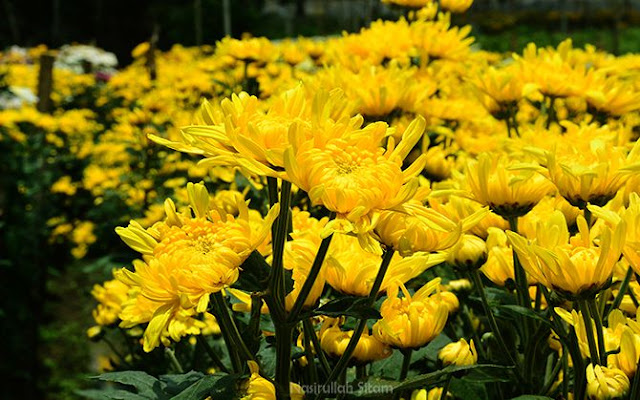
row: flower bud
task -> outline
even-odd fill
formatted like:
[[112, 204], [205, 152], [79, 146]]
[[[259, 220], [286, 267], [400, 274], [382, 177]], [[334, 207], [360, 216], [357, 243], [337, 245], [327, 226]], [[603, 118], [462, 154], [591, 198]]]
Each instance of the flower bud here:
[[586, 370], [587, 384], [587, 394], [590, 399], [599, 400], [605, 400], [612, 399], [624, 396], [628, 392], [630, 384], [629, 380], [623, 371], [615, 368], [608, 368], [597, 365], [589, 364]]
[[457, 366], [474, 365], [477, 361], [477, 354], [473, 339], [469, 343], [463, 338], [458, 341], [447, 345], [440, 350], [438, 357], [443, 363], [444, 366], [453, 365]]
[[449, 262], [461, 270], [471, 270], [479, 267], [484, 264], [487, 258], [487, 250], [485, 242], [477, 236], [464, 234], [458, 243], [449, 250]]

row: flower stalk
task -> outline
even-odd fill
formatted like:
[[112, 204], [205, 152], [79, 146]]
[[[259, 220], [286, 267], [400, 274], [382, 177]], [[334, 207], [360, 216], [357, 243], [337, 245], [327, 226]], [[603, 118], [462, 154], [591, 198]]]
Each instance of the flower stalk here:
[[597, 342], [601, 365], [606, 366], [607, 364], [607, 356], [605, 346], [605, 341], [602, 320], [600, 313], [597, 306], [595, 298], [590, 298], [592, 299], [587, 300], [587, 306], [589, 309], [595, 322], [596, 328], [597, 338]]
[[[317, 400], [321, 400], [325, 398], [327, 394], [324, 389], [332, 382], [334, 382], [346, 368], [349, 361], [367, 324], [367, 318], [361, 318], [358, 323], [348, 344], [346, 349], [327, 379], [323, 385], [322, 388], [315, 398]], [[387, 248], [383, 254], [383, 258], [374, 282], [368, 297], [368, 301], [366, 305], [370, 307], [374, 304], [394, 253], [393, 248]]]
[[489, 325], [491, 331], [498, 341], [502, 350], [508, 358], [510, 363], [514, 366], [518, 367], [518, 363], [507, 346], [501, 334], [485, 293], [483, 284], [478, 270], [470, 272], [471, 279], [480, 297]]
[[581, 299], [577, 301], [578, 308], [581, 312], [585, 325], [585, 329], [590, 353], [591, 362], [596, 365], [600, 365], [600, 358], [598, 354], [598, 348], [595, 337], [593, 331], [593, 326], [591, 314], [588, 306], [585, 300]]

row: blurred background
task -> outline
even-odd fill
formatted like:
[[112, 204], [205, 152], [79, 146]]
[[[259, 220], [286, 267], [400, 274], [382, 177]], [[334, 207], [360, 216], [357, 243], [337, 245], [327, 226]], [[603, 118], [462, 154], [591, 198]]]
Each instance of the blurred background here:
[[[84, 332], [93, 324], [91, 311], [95, 304], [90, 292], [93, 284], [109, 278], [110, 268], [118, 261], [132, 258], [110, 227], [104, 232], [87, 233], [87, 237], [100, 238], [86, 256], [69, 259], [69, 247], [50, 246], [49, 230], [32, 228], [45, 225], [42, 216], [53, 217], [47, 209], [46, 189], [33, 187], [25, 194], [30, 176], [47, 174], [40, 159], [31, 163], [26, 152], [23, 167], [25, 186], [0, 188], [0, 246], [0, 290], [4, 299], [0, 309], [0, 334], [3, 340], [0, 347], [1, 375], [6, 382], [0, 398], [67, 399], [76, 398], [75, 391], [87, 386], [87, 376], [99, 368], [99, 361]], [[213, 44], [227, 34], [238, 38], [246, 33], [275, 39], [287, 37], [339, 35], [342, 31], [355, 32], [377, 19], [397, 19], [401, 11], [384, 5], [377, 0], [156, 0], [0, 0], [0, 50], [11, 46], [32, 47], [43, 44], [52, 49], [75, 43], [94, 45], [116, 54], [120, 68], [132, 62], [132, 48], [156, 35], [158, 49], [167, 50], [177, 43], [187, 46]], [[638, 52], [640, 45], [640, 1], [622, 0], [476, 0], [468, 13], [453, 16], [455, 25], [472, 24], [475, 45], [486, 50], [503, 52], [520, 51], [529, 42], [555, 46], [569, 35], [577, 48], [588, 43], [614, 54]], [[25, 214], [20, 196], [28, 196], [39, 211]], [[14, 170], [3, 155], [0, 173]], [[74, 208], [75, 216], [84, 220], [86, 208]], [[10, 207], [23, 207], [20, 211], [12, 212]], [[124, 254], [113, 254], [113, 249], [119, 249]], [[81, 234], [82, 225], [74, 227]], [[61, 108], [78, 107], [70, 104]], [[79, 95], [74, 101], [82, 102]]]
[[[72, 43], [92, 44], [115, 53], [122, 65], [131, 60], [130, 51], [136, 44], [148, 40], [157, 25], [159, 32], [159, 47], [164, 50], [176, 42], [185, 45], [212, 44], [226, 33], [238, 36], [244, 33], [272, 38], [303, 35], [311, 36], [339, 34], [343, 29], [352, 33], [377, 18], [396, 18], [399, 13], [377, 0], [148, 0], [135, 1], [114, 0], [0, 0], [0, 48], [12, 45], [31, 46], [43, 43], [53, 48]], [[497, 51], [519, 51], [527, 41], [534, 41], [540, 45], [556, 44], [569, 33], [577, 44], [592, 43], [613, 53], [635, 51], [640, 44], [640, 1], [632, 0], [476, 0], [469, 11], [458, 22], [471, 24], [482, 48]]]

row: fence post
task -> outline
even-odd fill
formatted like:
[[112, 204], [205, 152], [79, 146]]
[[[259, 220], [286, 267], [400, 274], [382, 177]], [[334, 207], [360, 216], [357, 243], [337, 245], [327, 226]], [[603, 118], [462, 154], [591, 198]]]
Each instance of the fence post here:
[[146, 65], [149, 72], [150, 79], [153, 83], [157, 78], [157, 69], [156, 60], [155, 56], [157, 45], [159, 33], [159, 26], [155, 23], [151, 38], [149, 44], [149, 48], [146, 54]]
[[38, 97], [37, 110], [43, 113], [51, 113], [53, 106], [51, 97], [51, 93], [53, 88], [53, 66], [55, 58], [51, 53], [43, 53], [40, 58], [38, 80], [38, 92], [37, 90]]

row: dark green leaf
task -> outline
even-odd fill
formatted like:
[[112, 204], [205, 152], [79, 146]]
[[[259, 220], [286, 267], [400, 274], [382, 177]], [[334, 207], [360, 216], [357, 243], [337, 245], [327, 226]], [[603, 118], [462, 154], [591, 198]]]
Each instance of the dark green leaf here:
[[190, 386], [205, 376], [202, 372], [191, 371], [185, 374], [179, 374], [163, 375], [158, 378], [166, 384], [165, 392], [171, 395], [175, 395], [185, 390]]
[[510, 399], [513, 400], [553, 400], [551, 397], [535, 395], [523, 395]]
[[214, 392], [219, 381], [228, 376], [227, 374], [215, 374], [213, 375], [206, 375], [194, 383], [185, 390], [172, 398], [172, 400], [202, 400]]
[[451, 380], [449, 390], [455, 397], [464, 400], [487, 400], [489, 397], [486, 389], [484, 384], [469, 381], [465, 378], [459, 379], [455, 378]]
[[251, 253], [251, 254], [240, 267], [241, 271], [239, 278], [232, 287], [251, 292], [256, 292], [265, 290], [270, 271], [270, 267], [261, 254], [256, 250]]
[[124, 371], [122, 372], [111, 372], [100, 375], [93, 378], [99, 380], [119, 383], [125, 385], [133, 386], [139, 395], [148, 398], [157, 398], [158, 394], [162, 393], [165, 385], [157, 379], [146, 373], [141, 371]]
[[312, 313], [315, 315], [323, 315], [331, 317], [349, 316], [354, 318], [379, 319], [381, 318], [380, 313], [372, 307], [368, 307], [368, 299], [366, 298], [351, 296], [347, 296], [329, 302], [317, 309]]
[[[402, 366], [403, 358], [402, 354], [399, 352], [394, 352], [391, 356], [383, 360], [375, 362], [371, 366], [370, 374], [374, 376], [387, 377], [387, 378], [396, 379]], [[447, 344], [451, 342], [451, 339], [445, 334], [441, 334], [437, 337], [426, 346], [418, 350], [415, 350], [412, 355], [412, 365], [421, 361], [428, 360], [434, 362], [436, 361], [438, 352]]]
[[261, 347], [257, 355], [258, 358], [262, 367], [261, 373], [263, 373], [268, 376], [272, 376], [275, 374], [276, 366], [276, 356], [275, 345], [269, 344], [266, 340], [261, 343]]
[[539, 313], [531, 309], [516, 305], [507, 304], [505, 305], [500, 305], [496, 306], [498, 312], [497, 317], [506, 315], [512, 318], [518, 316], [522, 316], [542, 322], [550, 326], [551, 324], [550, 320], [544, 317]]
[[78, 395], [88, 399], [97, 400], [149, 400], [150, 398], [139, 395], [125, 390], [113, 389], [89, 389], [87, 390], [83, 390], [75, 391]]
[[446, 376], [457, 372], [474, 370], [479, 369], [486, 370], [495, 369], [506, 373], [511, 367], [489, 364], [476, 364], [478, 365], [462, 366], [450, 366], [432, 373], [420, 375], [414, 377], [406, 380], [401, 384], [397, 386], [395, 390], [398, 391], [423, 388], [434, 384], [445, 378]]
[[372, 400], [385, 399], [390, 399], [395, 387], [399, 384], [397, 381], [383, 379], [372, 377], [372, 378], [359, 382], [352, 387], [352, 390], [346, 398], [353, 399], [368, 399]]

